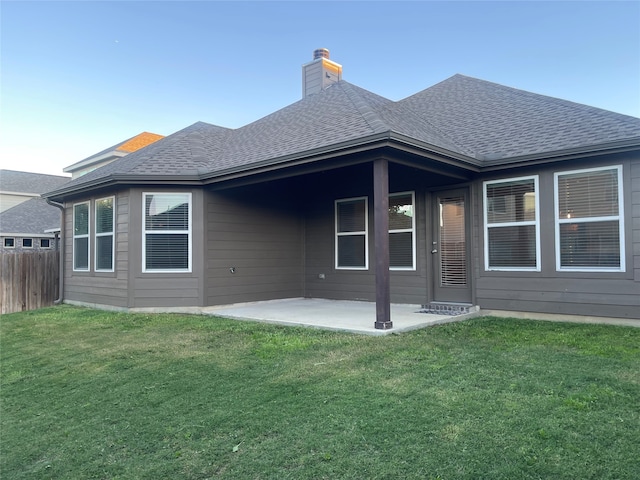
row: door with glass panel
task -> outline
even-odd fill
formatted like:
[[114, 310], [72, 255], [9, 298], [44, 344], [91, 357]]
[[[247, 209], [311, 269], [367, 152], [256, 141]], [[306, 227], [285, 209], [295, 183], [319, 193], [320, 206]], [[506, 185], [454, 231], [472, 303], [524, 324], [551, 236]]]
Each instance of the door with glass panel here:
[[434, 223], [431, 233], [431, 239], [429, 246], [432, 258], [432, 266], [434, 275], [433, 288], [433, 300], [437, 302], [466, 303], [471, 303], [470, 264], [470, 246], [469, 242], [470, 230], [468, 224], [468, 189], [463, 189], [452, 190], [437, 192], [433, 194], [434, 213], [433, 217]]

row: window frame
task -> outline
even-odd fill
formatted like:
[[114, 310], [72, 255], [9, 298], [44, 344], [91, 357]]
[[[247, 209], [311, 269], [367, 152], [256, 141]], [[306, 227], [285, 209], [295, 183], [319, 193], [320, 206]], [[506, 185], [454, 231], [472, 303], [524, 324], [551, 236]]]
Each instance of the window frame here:
[[389, 194], [389, 198], [411, 195], [412, 215], [412, 225], [410, 229], [393, 229], [389, 228], [389, 237], [395, 233], [412, 233], [412, 267], [395, 267], [390, 265], [390, 271], [416, 271], [416, 214], [415, 195], [415, 191], [406, 191], [404, 192], [400, 192]]
[[[3, 240], [3, 248], [14, 249], [16, 248], [16, 242], [15, 237], [5, 237]], [[12, 245], [7, 245], [7, 241], [10, 240], [11, 240]]]
[[[369, 268], [369, 227], [368, 196], [361, 196], [359, 197], [354, 197], [338, 199], [334, 200], [334, 221], [335, 243], [334, 253], [335, 259], [334, 266], [336, 270], [344, 270], [367, 271]], [[338, 207], [339, 203], [354, 202], [357, 201], [364, 201], [364, 231], [348, 232], [338, 232]], [[364, 244], [365, 248], [364, 257], [364, 266], [339, 266], [339, 245], [338, 238], [342, 236], [361, 236], [364, 235]]]
[[[506, 271], [541, 272], [541, 249], [540, 226], [540, 205], [539, 174], [516, 177], [512, 177], [494, 180], [483, 181], [483, 207], [484, 251], [484, 263], [485, 271]], [[488, 212], [489, 202], [487, 196], [487, 189], [488, 185], [512, 182], [524, 181], [526, 180], [533, 180], [534, 184], [535, 202], [535, 216], [534, 220], [529, 220], [513, 222], [497, 222], [490, 225], [488, 221]], [[535, 239], [536, 263], [535, 267], [511, 266], [491, 266], [489, 252], [489, 230], [493, 228], [527, 226], [531, 226], [532, 224], [535, 228]]]
[[[116, 196], [109, 196], [100, 198], [94, 200], [94, 217], [96, 224], [94, 227], [94, 268], [95, 272], [115, 272], [115, 249], [116, 207]], [[109, 232], [98, 233], [98, 203], [105, 200], [112, 200], [112, 230]], [[98, 237], [112, 236], [111, 255], [111, 268], [107, 269], [102, 268], [98, 268]]]
[[[557, 272], [626, 272], [624, 208], [623, 167], [619, 164], [582, 169], [577, 169], [558, 172], [554, 172], [554, 213], [555, 243], [555, 260]], [[558, 183], [561, 176], [570, 175], [574, 174], [606, 171], [607, 170], [617, 170], [618, 196], [618, 214], [615, 216], [583, 217], [564, 219], [560, 219], [559, 187]], [[593, 266], [585, 267], [562, 267], [561, 261], [560, 225], [568, 223], [597, 223], [607, 221], [618, 221], [619, 247], [619, 258], [620, 260], [618, 268], [608, 267], [597, 267]]]
[[[33, 249], [34, 247], [33, 242], [33, 238], [29, 237], [27, 237], [22, 239], [22, 248], [25, 249]], [[25, 240], [28, 241], [30, 241], [31, 245], [25, 245]]]
[[[40, 242], [40, 248], [43, 249], [47, 249], [51, 248], [51, 239], [49, 238], [41, 238], [39, 244]], [[48, 245], [46, 246], [43, 245], [43, 241], [44, 243], [45, 241], [48, 242]]]
[[[142, 261], [142, 273], [192, 273], [192, 267], [193, 237], [192, 233], [193, 227], [193, 197], [192, 192], [180, 191], [168, 191], [154, 192], [142, 192]], [[146, 199], [148, 195], [156, 196], [161, 195], [186, 195], [188, 200], [188, 226], [187, 230], [147, 230], [146, 225]], [[169, 234], [182, 235], [187, 234], [188, 258], [188, 265], [186, 269], [182, 268], [168, 269], [151, 269], [146, 267], [146, 257], [147, 253], [146, 249], [147, 235], [158, 235], [160, 234]]]
[[[72, 204], [72, 238], [73, 242], [72, 255], [72, 270], [75, 272], [89, 272], [91, 264], [90, 260], [91, 256], [91, 240], [90, 236], [91, 228], [91, 201], [85, 201]], [[87, 234], [76, 235], [75, 231], [76, 219], [76, 207], [82, 205], [87, 205]], [[86, 260], [87, 268], [77, 268], [76, 263], [76, 240], [87, 238], [87, 253]]]

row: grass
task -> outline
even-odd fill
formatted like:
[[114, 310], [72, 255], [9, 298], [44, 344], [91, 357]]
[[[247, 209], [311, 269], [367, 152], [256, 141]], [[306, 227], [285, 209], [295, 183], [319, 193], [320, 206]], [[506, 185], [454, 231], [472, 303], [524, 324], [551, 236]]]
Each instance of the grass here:
[[633, 479], [640, 473], [640, 329], [597, 325], [564, 324], [507, 319], [483, 318], [383, 338], [233, 321], [204, 316], [120, 314], [63, 306], [3, 316], [1, 320], [0, 475], [3, 479], [308, 479], [548, 479]]

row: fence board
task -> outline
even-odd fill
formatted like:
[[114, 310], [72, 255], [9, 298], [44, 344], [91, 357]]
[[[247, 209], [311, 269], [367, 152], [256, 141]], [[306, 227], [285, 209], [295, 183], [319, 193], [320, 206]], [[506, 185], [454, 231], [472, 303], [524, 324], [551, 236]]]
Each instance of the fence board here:
[[59, 252], [55, 251], [0, 254], [0, 313], [4, 314], [35, 309], [52, 305], [58, 295], [59, 269]]

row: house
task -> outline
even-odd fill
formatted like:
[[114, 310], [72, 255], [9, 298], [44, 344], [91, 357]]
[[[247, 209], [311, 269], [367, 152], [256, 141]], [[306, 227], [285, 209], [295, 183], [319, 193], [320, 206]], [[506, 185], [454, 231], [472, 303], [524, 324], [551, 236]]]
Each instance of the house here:
[[69, 181], [71, 177], [35, 173], [2, 169], [0, 169], [0, 213], [19, 204], [27, 201], [33, 198], [39, 198], [41, 194], [52, 190]]
[[456, 75], [400, 101], [392, 101], [342, 80], [342, 69], [321, 49], [303, 69], [303, 99], [241, 128], [231, 129], [199, 122], [49, 192], [45, 197], [65, 205], [65, 302], [123, 309], [199, 307], [295, 297], [376, 301], [375, 328], [391, 329], [390, 303], [442, 306], [472, 305], [488, 310], [600, 316], [640, 320], [640, 119], [460, 75]]
[[164, 137], [158, 134], [147, 132], [143, 132], [135, 136], [106, 149], [87, 158], [73, 164], [63, 169], [64, 173], [71, 173], [74, 179], [109, 163], [117, 159], [121, 158], [142, 148]]
[[56, 234], [60, 229], [61, 214], [58, 208], [49, 205], [39, 196], [44, 192], [60, 186], [69, 181], [69, 177], [8, 170], [2, 169], [0, 173], [0, 253], [11, 253], [56, 248]]

